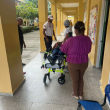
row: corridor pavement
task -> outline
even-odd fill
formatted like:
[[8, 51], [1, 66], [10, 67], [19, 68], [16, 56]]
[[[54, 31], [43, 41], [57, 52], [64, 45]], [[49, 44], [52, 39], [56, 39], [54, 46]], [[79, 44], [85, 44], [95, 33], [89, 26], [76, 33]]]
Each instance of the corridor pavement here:
[[[26, 65], [23, 69], [26, 73], [26, 75], [24, 75], [25, 79], [25, 81], [19, 89], [18, 89], [13, 97], [9, 96], [0, 96], [0, 110], [77, 110], [77, 100], [72, 97], [72, 82], [69, 73], [65, 73], [65, 79], [66, 81], [64, 85], [60, 85], [57, 81], [60, 75], [60, 73], [56, 73], [56, 74], [51, 73], [51, 81], [47, 80], [47, 84], [45, 85], [43, 82], [43, 80], [44, 74], [48, 72], [48, 70], [46, 69], [41, 69], [41, 66], [43, 62], [43, 54], [39, 53], [35, 58]], [[89, 65], [88, 68], [85, 73], [84, 78], [84, 99], [89, 100], [94, 100], [99, 101], [102, 105], [103, 101], [103, 97], [104, 98], [100, 89], [101, 70], [96, 69], [92, 67], [91, 63], [89, 61]], [[58, 41], [62, 41], [63, 37], [63, 33], [62, 32], [61, 36], [57, 36], [58, 40]], [[106, 105], [103, 110], [109, 110], [108, 106]], [[30, 40], [31, 44], [33, 43]], [[32, 44], [35, 45], [39, 45], [37, 44]], [[37, 41], [39, 42], [39, 38]], [[29, 58], [29, 59], [33, 57], [33, 56]], [[34, 35], [36, 33], [35, 31]], [[54, 41], [53, 45], [55, 43]]]
[[[48, 70], [46, 69], [41, 69], [41, 67], [43, 60], [43, 54], [38, 54], [33, 60], [24, 67], [24, 71], [26, 71], [25, 80], [24, 84], [20, 87], [13, 97], [7, 96], [0, 96], [0, 110], [77, 110], [77, 100], [75, 99], [71, 96], [72, 90], [72, 84], [71, 79], [69, 73], [65, 73], [66, 79], [66, 81], [64, 85], [60, 85], [57, 81], [60, 75], [60, 73], [56, 73], [56, 74], [51, 73], [51, 81], [48, 81], [47, 79], [47, 84], [45, 85], [44, 86], [43, 79], [44, 74], [48, 72]], [[99, 81], [101, 77], [101, 71], [97, 69], [94, 69], [91, 65], [91, 63], [89, 63], [89, 66], [86, 72], [85, 71], [84, 80], [85, 83], [84, 88], [84, 99], [91, 100], [96, 100], [100, 102], [101, 103], [103, 103], [103, 97], [102, 93], [100, 89], [100, 85]], [[109, 110], [107, 106], [107, 104], [104, 108], [104, 110]]]

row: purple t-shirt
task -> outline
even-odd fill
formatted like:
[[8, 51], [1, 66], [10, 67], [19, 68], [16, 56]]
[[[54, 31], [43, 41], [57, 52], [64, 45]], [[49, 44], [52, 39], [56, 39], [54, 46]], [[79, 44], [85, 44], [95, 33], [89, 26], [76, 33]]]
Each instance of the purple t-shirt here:
[[88, 54], [90, 53], [91, 49], [92, 42], [91, 41], [89, 37], [84, 35], [82, 35], [80, 36], [72, 37], [67, 40], [61, 47], [61, 51], [66, 54], [67, 54], [67, 62], [73, 63], [76, 64], [87, 63], [88, 61]]

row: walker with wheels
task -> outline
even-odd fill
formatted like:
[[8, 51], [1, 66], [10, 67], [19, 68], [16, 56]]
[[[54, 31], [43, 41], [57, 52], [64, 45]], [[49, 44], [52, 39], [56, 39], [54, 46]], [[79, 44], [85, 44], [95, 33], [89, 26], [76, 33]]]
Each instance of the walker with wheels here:
[[43, 79], [43, 83], [46, 83], [47, 77], [50, 81], [50, 72], [57, 73], [55, 72], [60, 72], [61, 74], [59, 78], [58, 79], [58, 83], [60, 84], [64, 84], [65, 82], [65, 75], [63, 71], [65, 67], [66, 61], [66, 56], [64, 55], [59, 56], [59, 58], [53, 63], [55, 64], [52, 63], [50, 58], [51, 56], [50, 52], [49, 52], [47, 57], [43, 64], [42, 63], [41, 69], [45, 68], [46, 69], [50, 69], [47, 71], [49, 72], [45, 74]]

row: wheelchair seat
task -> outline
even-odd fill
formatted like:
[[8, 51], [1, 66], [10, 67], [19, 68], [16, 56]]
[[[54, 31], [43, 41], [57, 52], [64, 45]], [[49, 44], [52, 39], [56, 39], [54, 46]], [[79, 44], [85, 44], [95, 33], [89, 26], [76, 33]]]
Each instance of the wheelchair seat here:
[[79, 102], [85, 109], [86, 110], [103, 110], [101, 106], [98, 102], [94, 101], [89, 101], [79, 100]]
[[85, 109], [86, 110], [103, 110], [103, 108], [102, 108], [106, 103], [106, 97], [108, 100], [110, 105], [110, 84], [108, 84], [105, 89], [105, 93], [104, 102], [102, 105], [97, 102], [98, 101], [84, 100], [78, 100], [78, 106], [77, 110], [82, 110], [82, 106], [81, 108], [82, 105]]

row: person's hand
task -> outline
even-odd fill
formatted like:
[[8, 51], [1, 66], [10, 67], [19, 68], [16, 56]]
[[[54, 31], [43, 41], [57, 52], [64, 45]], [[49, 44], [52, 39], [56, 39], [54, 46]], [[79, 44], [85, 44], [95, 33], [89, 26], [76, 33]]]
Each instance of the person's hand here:
[[63, 43], [61, 42], [57, 42], [57, 45], [61, 45]]
[[60, 43], [61, 42], [57, 42], [58, 46]]
[[49, 39], [47, 38], [46, 37], [46, 41], [49, 42]]
[[26, 45], [24, 43], [24, 48], [26, 48]]

